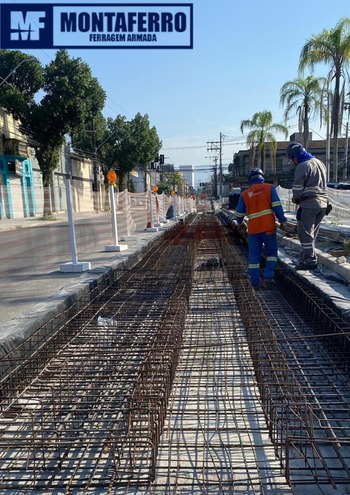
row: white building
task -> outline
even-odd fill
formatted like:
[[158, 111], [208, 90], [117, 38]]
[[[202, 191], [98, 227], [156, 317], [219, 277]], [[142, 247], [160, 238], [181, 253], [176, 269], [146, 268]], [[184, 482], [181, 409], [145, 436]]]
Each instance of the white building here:
[[185, 181], [187, 182], [188, 186], [194, 188], [195, 182], [195, 173], [194, 166], [192, 165], [180, 165], [178, 171], [182, 174]]

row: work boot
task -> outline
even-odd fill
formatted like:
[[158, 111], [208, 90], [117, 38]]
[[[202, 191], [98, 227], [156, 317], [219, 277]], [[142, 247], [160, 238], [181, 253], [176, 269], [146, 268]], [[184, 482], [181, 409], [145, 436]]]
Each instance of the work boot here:
[[264, 287], [268, 289], [275, 289], [276, 287], [276, 283], [274, 279], [272, 278], [266, 278], [264, 281]]
[[296, 270], [313, 270], [317, 269], [317, 263], [313, 263], [299, 262], [295, 267]]

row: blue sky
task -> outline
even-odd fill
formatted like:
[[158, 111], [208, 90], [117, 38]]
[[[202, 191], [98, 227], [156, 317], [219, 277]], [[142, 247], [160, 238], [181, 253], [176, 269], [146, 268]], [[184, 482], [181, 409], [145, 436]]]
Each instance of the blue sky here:
[[[296, 78], [301, 48], [313, 34], [318, 34], [325, 28], [333, 28], [341, 17], [350, 16], [350, 0], [335, 0], [331, 3], [318, 0], [296, 0], [284, 3], [279, 0], [245, 0], [240, 2], [233, 0], [193, 0], [193, 7], [193, 49], [155, 49], [113, 50], [93, 49], [69, 50], [72, 57], [79, 57], [90, 65], [93, 76], [97, 78], [107, 94], [104, 116], [115, 118], [119, 113], [131, 119], [138, 112], [149, 115], [151, 124], [156, 127], [163, 146], [162, 152], [168, 162], [176, 165], [191, 164], [196, 167], [211, 166], [213, 153], [207, 150], [207, 142], [218, 141], [222, 132], [223, 137], [223, 164], [231, 163], [234, 152], [246, 148], [245, 137], [240, 131], [240, 124], [242, 120], [251, 118], [256, 111], [271, 110], [274, 123], [283, 123], [283, 111], [279, 103], [280, 88], [287, 81]], [[55, 57], [54, 50], [21, 50], [36, 56], [45, 65]], [[325, 135], [320, 130], [318, 120], [311, 123], [315, 138]], [[291, 119], [288, 123], [290, 134], [297, 131], [296, 119]], [[40, 0], [32, 1], [23, 0], [1, 3], [52, 3]], [[316, 75], [325, 75], [328, 68], [318, 67]], [[196, 174], [196, 182], [207, 178], [207, 173]], [[73, 0], [74, 4], [85, 4], [94, 2]], [[143, 0], [128, 3], [152, 3]], [[95, 2], [111, 4], [116, 2]]]

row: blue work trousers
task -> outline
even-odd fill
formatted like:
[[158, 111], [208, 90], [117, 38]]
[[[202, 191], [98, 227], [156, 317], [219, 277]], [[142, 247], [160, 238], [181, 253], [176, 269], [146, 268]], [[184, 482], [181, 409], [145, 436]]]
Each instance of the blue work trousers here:
[[276, 232], [270, 233], [263, 232], [256, 234], [248, 234], [249, 260], [248, 272], [253, 286], [257, 286], [260, 281], [260, 264], [263, 247], [265, 247], [266, 261], [264, 272], [264, 279], [273, 279], [277, 262], [278, 246]]

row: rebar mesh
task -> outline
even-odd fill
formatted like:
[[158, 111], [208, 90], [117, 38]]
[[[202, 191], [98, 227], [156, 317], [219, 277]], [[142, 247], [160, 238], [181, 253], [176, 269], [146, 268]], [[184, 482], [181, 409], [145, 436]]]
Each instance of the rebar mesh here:
[[188, 227], [183, 226], [153, 248], [152, 253], [132, 269], [124, 271], [116, 281], [92, 294], [81, 310], [57, 331], [41, 330], [12, 354], [3, 359], [2, 404], [0, 471], [2, 480], [0, 487], [13, 488], [81, 487], [85, 490], [94, 486], [106, 486], [124, 479], [152, 479], [158, 443], [175, 366], [190, 292], [193, 250], [188, 242], [183, 242]]
[[315, 294], [282, 270], [278, 271], [276, 289], [266, 288], [257, 293], [251, 288], [247, 274], [246, 257], [239, 246], [235, 246], [213, 214], [202, 214], [161, 237], [135, 266], [114, 273], [18, 346], [1, 361], [0, 404], [0, 489], [62, 494], [102, 493], [169, 494], [197, 492], [221, 494], [270, 495], [298, 493], [298, 485], [327, 485], [335, 489], [341, 484], [348, 485], [350, 477], [350, 410], [348, 325]]
[[292, 485], [327, 484], [334, 488], [339, 484], [348, 484], [350, 480], [350, 411], [349, 406], [350, 392], [347, 381], [349, 362], [349, 324], [338, 316], [318, 295], [292, 273], [278, 270], [276, 278], [280, 284], [256, 294], [238, 270], [247, 268], [246, 258], [238, 251], [236, 262], [228, 268], [233, 287], [247, 331], [248, 340], [260, 391], [263, 406], [271, 437], [288, 479]]

